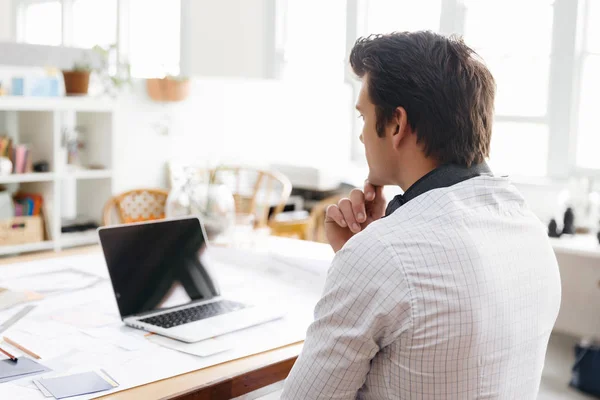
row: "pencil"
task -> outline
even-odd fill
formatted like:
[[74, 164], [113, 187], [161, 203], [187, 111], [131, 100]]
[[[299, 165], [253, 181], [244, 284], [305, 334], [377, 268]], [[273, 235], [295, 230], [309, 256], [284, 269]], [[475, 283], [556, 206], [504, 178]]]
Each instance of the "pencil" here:
[[0, 347], [0, 352], [1, 352], [7, 356], [13, 361], [17, 361], [17, 357], [16, 357], [7, 351], [1, 348]]
[[3, 337], [4, 341], [27, 354], [37, 359], [41, 359], [41, 357], [32, 351], [24, 347], [10, 339], [6, 337]]

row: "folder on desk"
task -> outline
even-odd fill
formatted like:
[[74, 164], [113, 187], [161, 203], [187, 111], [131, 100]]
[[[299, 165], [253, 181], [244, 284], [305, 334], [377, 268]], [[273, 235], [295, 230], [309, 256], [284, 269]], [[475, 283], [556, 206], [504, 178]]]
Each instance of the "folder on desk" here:
[[118, 386], [118, 383], [113, 379], [103, 370], [94, 371], [65, 375], [34, 381], [37, 385], [41, 385], [53, 396], [57, 399], [65, 398], [87, 394], [95, 393], [112, 389]]
[[2, 383], [22, 378], [26, 376], [40, 374], [51, 370], [50, 369], [26, 357], [20, 357], [16, 362], [8, 359], [0, 361], [0, 383]]

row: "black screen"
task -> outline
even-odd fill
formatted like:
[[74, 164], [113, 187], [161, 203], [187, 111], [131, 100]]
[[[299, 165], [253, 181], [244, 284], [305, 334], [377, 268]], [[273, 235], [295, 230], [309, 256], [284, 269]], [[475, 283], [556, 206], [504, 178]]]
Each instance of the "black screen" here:
[[125, 317], [155, 310], [168, 308], [187, 303], [193, 300], [206, 300], [219, 294], [204, 265], [206, 261], [206, 242], [198, 218], [187, 218], [178, 220], [164, 220], [144, 224], [126, 225], [99, 230], [99, 235], [121, 316]]

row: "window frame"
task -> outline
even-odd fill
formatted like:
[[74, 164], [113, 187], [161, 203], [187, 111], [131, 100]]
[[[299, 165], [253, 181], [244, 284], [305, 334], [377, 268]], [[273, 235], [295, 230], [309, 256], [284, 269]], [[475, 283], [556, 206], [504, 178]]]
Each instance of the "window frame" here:
[[65, 10], [68, 6], [65, 5], [73, 0], [11, 0], [11, 7], [14, 23], [12, 27], [12, 32], [14, 40], [19, 43], [24, 42], [26, 22], [25, 9], [28, 6], [34, 4], [39, 4], [53, 2], [57, 2], [61, 3], [62, 16], [61, 17], [61, 45], [64, 46], [66, 30], [65, 29]]
[[[24, 32], [26, 24], [25, 15], [25, 7], [31, 4], [57, 1], [62, 3], [62, 16], [61, 20], [62, 28], [62, 41], [61, 46], [72, 47], [73, 39], [73, 5], [75, 0], [12, 0], [12, 12], [15, 23], [13, 27], [13, 37], [17, 43], [24, 43]], [[117, 0], [117, 25], [116, 30], [117, 64], [126, 63], [129, 61], [129, 34], [130, 0]], [[188, 0], [181, 0], [180, 21], [180, 49], [185, 49], [186, 40], [189, 40], [185, 34], [189, 27], [185, 24], [192, 23], [184, 17], [189, 7]], [[183, 73], [184, 59], [181, 50], [179, 63], [180, 69], [180, 73]]]
[[[586, 29], [589, 22], [585, 16], [591, 0], [555, 0], [553, 6], [553, 17], [546, 114], [541, 116], [522, 116], [506, 114], [495, 114], [494, 122], [507, 122], [544, 124], [549, 128], [546, 179], [563, 180], [573, 176], [584, 176], [600, 178], [600, 169], [593, 169], [578, 167], [576, 157], [576, 147], [578, 135], [578, 122], [579, 105], [582, 88], [581, 76], [586, 54], [584, 44]], [[467, 9], [462, 0], [442, 0], [439, 33], [464, 35]], [[365, 17], [366, 2], [375, 0], [347, 0], [348, 13], [347, 28], [347, 47], [348, 53], [353, 45], [353, 38], [363, 33], [360, 26], [366, 22], [359, 20]], [[353, 162], [364, 163], [364, 154], [358, 139], [360, 125], [353, 120]], [[355, 96], [360, 86], [347, 67], [345, 81], [351, 85]], [[530, 179], [525, 172], [521, 178]]]
[[591, 0], [578, 0], [577, 19], [578, 23], [577, 28], [577, 39], [574, 58], [575, 58], [575, 66], [573, 72], [573, 80], [575, 87], [571, 111], [573, 116], [572, 132], [574, 132], [570, 145], [569, 152], [569, 158], [572, 175], [577, 176], [582, 176], [600, 180], [600, 168], [588, 168], [578, 166], [576, 157], [577, 155], [577, 148], [579, 137], [579, 127], [577, 118], [579, 117], [581, 96], [583, 89], [583, 82], [582, 77], [586, 58], [591, 55], [596, 56], [600, 55], [598, 52], [591, 52], [587, 50], [587, 33], [590, 20], [587, 16], [590, 6]]

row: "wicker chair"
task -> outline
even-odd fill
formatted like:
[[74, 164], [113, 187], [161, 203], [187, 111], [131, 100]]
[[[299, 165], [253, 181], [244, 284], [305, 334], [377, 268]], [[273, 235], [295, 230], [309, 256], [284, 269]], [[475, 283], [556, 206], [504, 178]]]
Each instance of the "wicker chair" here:
[[111, 198], [105, 205], [103, 215], [103, 223], [105, 226], [117, 224], [123, 224], [153, 220], [161, 219], [165, 218], [165, 208], [168, 195], [168, 191], [161, 189], [137, 189], [122, 193]]
[[340, 195], [333, 195], [322, 200], [315, 204], [311, 210], [310, 215], [306, 218], [288, 221], [274, 221], [271, 225], [273, 234], [279, 236], [298, 238], [299, 239], [327, 243], [324, 223], [326, 210], [329, 205], [335, 204], [344, 196]]
[[197, 167], [183, 167], [179, 169], [169, 166], [170, 183], [174, 185], [185, 179], [182, 175], [205, 183], [211, 181], [226, 185], [231, 191], [233, 195], [237, 214], [253, 214], [256, 228], [267, 227], [277, 214], [283, 211], [291, 193], [292, 185], [286, 176], [278, 172], [243, 166], [223, 166], [213, 169], [209, 169]]

